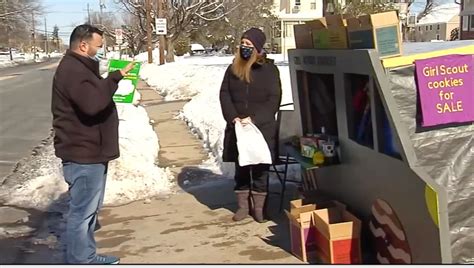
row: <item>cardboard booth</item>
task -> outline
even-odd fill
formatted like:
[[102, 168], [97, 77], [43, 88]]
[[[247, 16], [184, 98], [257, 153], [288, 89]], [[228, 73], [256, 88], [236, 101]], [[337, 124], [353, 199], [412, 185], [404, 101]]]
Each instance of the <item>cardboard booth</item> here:
[[[455, 41], [457, 42], [403, 44], [403, 56], [380, 60], [380, 53], [373, 49], [343, 50], [304, 49], [288, 50], [294, 111], [282, 111], [280, 137], [282, 142], [325, 130], [325, 136], [338, 138], [338, 163], [310, 170], [317, 182], [318, 191], [346, 205], [347, 214], [343, 213], [332, 217], [326, 212], [313, 212], [313, 222], [321, 231], [317, 239], [323, 239], [325, 247], [321, 248], [327, 257], [325, 262], [333, 264], [332, 245], [327, 242], [340, 239], [331, 229], [331, 225], [351, 217], [360, 219], [360, 250], [362, 263], [468, 263], [474, 260], [474, 154], [474, 126], [467, 118], [473, 106], [474, 87], [470, 84], [457, 89], [453, 94], [444, 87], [462, 84], [453, 80], [459, 75], [465, 84], [474, 79], [474, 71], [468, 57], [458, 56], [474, 54], [474, 41]], [[450, 62], [439, 64], [437, 56], [454, 55], [453, 66]], [[430, 90], [422, 90], [423, 86], [437, 88]], [[379, 18], [371, 17], [373, 25]], [[312, 216], [305, 215], [305, 223]], [[374, 29], [391, 26], [382, 25]], [[419, 77], [415, 79], [418, 70]]]

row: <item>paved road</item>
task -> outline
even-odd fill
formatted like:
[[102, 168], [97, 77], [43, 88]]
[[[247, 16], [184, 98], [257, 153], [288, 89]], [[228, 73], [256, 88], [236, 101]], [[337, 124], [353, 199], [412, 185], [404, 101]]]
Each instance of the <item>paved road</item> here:
[[28, 65], [24, 65], [10, 68], [0, 69], [0, 183], [18, 161], [22, 158], [30, 154], [31, 150], [50, 134], [52, 116], [50, 111], [51, 89], [52, 79], [59, 59], [55, 59], [48, 62]]

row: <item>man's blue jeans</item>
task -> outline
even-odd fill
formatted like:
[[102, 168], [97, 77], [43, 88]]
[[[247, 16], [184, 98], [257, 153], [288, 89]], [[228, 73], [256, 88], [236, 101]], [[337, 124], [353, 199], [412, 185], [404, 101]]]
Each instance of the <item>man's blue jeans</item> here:
[[67, 217], [66, 236], [66, 261], [69, 263], [89, 263], [96, 257], [96, 244], [94, 236], [94, 230], [99, 210], [102, 205], [105, 188], [108, 163], [98, 164], [81, 164], [70, 162], [63, 162], [63, 171], [65, 180], [69, 186], [69, 193], [70, 197], [69, 206], [69, 212]]

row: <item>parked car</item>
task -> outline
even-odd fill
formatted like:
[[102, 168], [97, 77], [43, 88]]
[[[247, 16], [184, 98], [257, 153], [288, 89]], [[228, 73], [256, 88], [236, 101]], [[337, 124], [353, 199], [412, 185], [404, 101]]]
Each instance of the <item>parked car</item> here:
[[190, 47], [190, 55], [201, 55], [205, 53], [206, 51], [204, 47], [200, 44], [191, 44]]

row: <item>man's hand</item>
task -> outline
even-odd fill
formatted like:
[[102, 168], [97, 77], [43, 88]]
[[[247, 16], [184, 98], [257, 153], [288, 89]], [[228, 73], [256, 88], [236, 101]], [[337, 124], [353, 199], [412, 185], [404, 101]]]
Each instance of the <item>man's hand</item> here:
[[232, 122], [235, 124], [237, 121], [240, 122], [241, 122], [241, 119], [239, 117], [235, 117], [237, 118], [234, 118]]
[[120, 72], [122, 76], [126, 76], [130, 70], [131, 71], [134, 68], [135, 64], [135, 62], [132, 62], [130, 63], [125, 67], [121, 70], [120, 71]]

